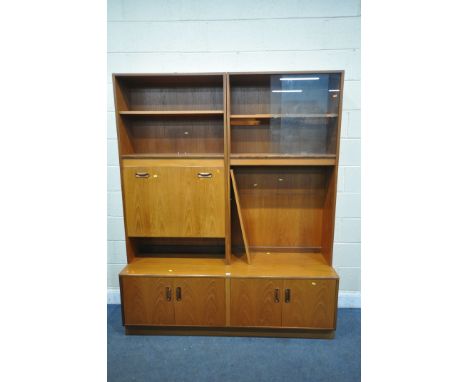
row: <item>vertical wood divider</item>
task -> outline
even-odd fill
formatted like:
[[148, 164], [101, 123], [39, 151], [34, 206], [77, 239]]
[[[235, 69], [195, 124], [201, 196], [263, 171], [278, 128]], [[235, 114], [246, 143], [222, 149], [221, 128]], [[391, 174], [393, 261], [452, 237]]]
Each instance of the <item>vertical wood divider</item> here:
[[245, 247], [246, 255], [248, 264], [251, 264], [250, 251], [245, 228], [242, 216], [241, 205], [234, 173], [234, 172], [231, 168], [230, 173], [232, 182], [232, 186], [234, 191], [235, 199], [241, 230], [242, 235]]
[[228, 74], [223, 72], [223, 89], [224, 111], [224, 152], [225, 174], [225, 246], [225, 259], [227, 264], [231, 264], [231, 227], [230, 194], [230, 177], [229, 173], [230, 167], [230, 103]]

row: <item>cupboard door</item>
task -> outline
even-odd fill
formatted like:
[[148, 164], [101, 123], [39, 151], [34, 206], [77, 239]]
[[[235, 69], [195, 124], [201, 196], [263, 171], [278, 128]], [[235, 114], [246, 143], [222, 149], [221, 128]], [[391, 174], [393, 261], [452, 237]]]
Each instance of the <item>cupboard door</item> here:
[[175, 321], [176, 325], [199, 326], [225, 326], [226, 322], [225, 311], [225, 278], [178, 278], [174, 280], [174, 293]]
[[165, 167], [159, 169], [161, 182], [159, 192], [164, 195], [164, 205], [157, 217], [162, 228], [160, 236], [175, 237], [225, 237], [224, 168], [202, 167]]
[[281, 292], [283, 284], [282, 280], [276, 279], [260, 279], [248, 278], [250, 279], [232, 278], [231, 283], [231, 326], [240, 326], [259, 327], [263, 326], [270, 327], [281, 327]]
[[200, 164], [178, 165], [176, 161], [167, 162], [161, 161], [155, 162], [151, 160], [152, 166], [124, 166], [123, 170], [126, 219], [128, 236], [143, 237], [225, 237], [224, 174], [223, 162], [219, 161], [219, 166], [204, 166], [202, 160]]
[[335, 325], [336, 303], [336, 280], [328, 279], [311, 279], [307, 280], [284, 280], [284, 295], [282, 317], [282, 321], [283, 327], [295, 327], [325, 329], [333, 329]]
[[156, 212], [163, 206], [162, 196], [158, 191], [159, 184], [158, 184], [154, 168], [150, 166], [139, 166], [137, 167], [123, 167], [122, 174], [123, 174], [124, 204], [126, 215], [127, 232], [128, 236], [152, 236], [162, 229], [156, 216]]
[[122, 300], [125, 320], [125, 325], [173, 325], [175, 321], [174, 307], [173, 302], [174, 295], [172, 279], [168, 278], [144, 277], [121, 277], [122, 289], [123, 296]]

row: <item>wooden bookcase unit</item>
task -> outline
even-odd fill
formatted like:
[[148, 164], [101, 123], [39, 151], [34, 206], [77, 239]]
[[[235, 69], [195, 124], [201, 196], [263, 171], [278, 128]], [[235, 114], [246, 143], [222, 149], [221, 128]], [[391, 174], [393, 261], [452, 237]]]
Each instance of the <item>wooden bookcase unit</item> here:
[[128, 264], [120, 274], [120, 282], [123, 323], [128, 334], [179, 334], [234, 335], [333, 338], [336, 325], [338, 286], [339, 278], [332, 265], [335, 211], [344, 71], [321, 72], [172, 74], [117, 74], [113, 75]]

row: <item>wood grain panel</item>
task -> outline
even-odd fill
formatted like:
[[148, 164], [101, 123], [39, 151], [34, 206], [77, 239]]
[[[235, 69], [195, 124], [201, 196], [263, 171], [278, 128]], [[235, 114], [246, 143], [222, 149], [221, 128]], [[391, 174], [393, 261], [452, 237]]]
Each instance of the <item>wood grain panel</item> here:
[[[259, 327], [263, 326], [272, 327], [277, 327], [281, 326], [281, 296], [282, 280], [274, 279], [231, 279], [231, 326], [240, 326]], [[279, 302], [275, 302], [275, 288], [280, 291]]]
[[[178, 165], [176, 161], [156, 161], [148, 160], [149, 166], [124, 166], [123, 173], [124, 180], [125, 206], [127, 217], [127, 230], [129, 236], [140, 237], [225, 237], [224, 181], [224, 167], [205, 167], [202, 160], [200, 166], [189, 166]], [[136, 173], [149, 173], [147, 178], [136, 178]], [[211, 178], [200, 178], [199, 173], [211, 173]], [[129, 161], [144, 164], [145, 160]]]
[[282, 323], [283, 327], [297, 327], [321, 329], [334, 329], [336, 309], [336, 280], [312, 279], [307, 280], [284, 280], [284, 289], [290, 288], [290, 303], [283, 300]]
[[123, 296], [123, 302], [125, 321], [125, 325], [173, 325], [175, 322], [175, 316], [174, 307], [171, 301], [167, 301], [166, 296], [166, 287], [172, 288], [173, 282], [171, 278], [139, 277], [121, 277]]
[[225, 280], [221, 278], [176, 278], [174, 281], [174, 294], [179, 287], [181, 291], [181, 300], [174, 299], [174, 305], [175, 309], [176, 325], [225, 326], [226, 322]]
[[247, 237], [251, 246], [292, 247], [321, 247], [322, 215], [324, 199], [326, 169], [319, 167], [275, 167], [244, 167], [236, 169], [236, 178]]

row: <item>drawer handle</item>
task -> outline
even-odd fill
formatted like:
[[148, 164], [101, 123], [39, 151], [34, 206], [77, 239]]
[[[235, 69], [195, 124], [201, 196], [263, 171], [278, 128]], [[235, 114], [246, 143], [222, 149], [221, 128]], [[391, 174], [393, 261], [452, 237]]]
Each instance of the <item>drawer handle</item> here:
[[166, 299], [167, 301], [171, 301], [172, 297], [172, 291], [170, 287], [166, 287]]
[[179, 301], [182, 299], [181, 288], [182, 287], [177, 287], [176, 290], [176, 300]]
[[199, 172], [198, 174], [198, 178], [212, 178], [212, 173], [208, 172]]
[[289, 288], [288, 288], [286, 289], [285, 290], [285, 303], [290, 303], [291, 299], [291, 292]]
[[135, 175], [136, 178], [147, 178], [149, 177], [149, 173], [147, 172], [136, 172]]
[[279, 290], [277, 287], [275, 290], [274, 297], [274, 301], [275, 303], [279, 303], [280, 301]]

